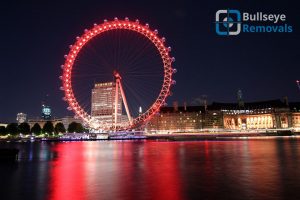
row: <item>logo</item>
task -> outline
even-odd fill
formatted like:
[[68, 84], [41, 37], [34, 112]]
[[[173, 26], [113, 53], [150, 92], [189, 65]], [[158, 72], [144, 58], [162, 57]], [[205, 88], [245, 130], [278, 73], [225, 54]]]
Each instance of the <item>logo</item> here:
[[227, 36], [238, 35], [241, 33], [293, 33], [293, 26], [287, 23], [287, 16], [283, 13], [275, 14], [271, 13], [257, 12], [241, 12], [240, 10], [232, 9], [225, 9], [216, 11], [215, 22], [215, 26], [217, 35], [223, 36]]
[[241, 15], [240, 11], [227, 9], [228, 10], [218, 10], [216, 13], [216, 22], [215, 20], [216, 26], [216, 33], [219, 35], [227, 35], [225, 36], [232, 35], [238, 35], [241, 31]]

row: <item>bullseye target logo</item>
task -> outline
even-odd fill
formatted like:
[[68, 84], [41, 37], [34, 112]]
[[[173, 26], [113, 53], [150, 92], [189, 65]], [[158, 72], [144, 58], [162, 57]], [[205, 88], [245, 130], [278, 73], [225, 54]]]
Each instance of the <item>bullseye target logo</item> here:
[[241, 31], [241, 16], [240, 11], [236, 10], [232, 10], [226, 9], [228, 10], [218, 10], [216, 13], [216, 33], [219, 35], [238, 35]]
[[293, 26], [288, 23], [286, 14], [282, 13], [273, 14], [273, 12], [269, 13], [259, 12], [241, 12], [240, 10], [232, 9], [224, 9], [216, 11], [215, 22], [215, 26], [217, 35], [224, 36], [229, 36], [238, 35], [241, 33], [251, 33], [255, 34], [260, 33], [293, 33]]

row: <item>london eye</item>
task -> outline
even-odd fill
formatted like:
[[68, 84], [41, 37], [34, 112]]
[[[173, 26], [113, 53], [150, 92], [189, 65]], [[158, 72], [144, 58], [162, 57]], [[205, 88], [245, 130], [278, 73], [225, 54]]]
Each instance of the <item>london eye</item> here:
[[96, 130], [121, 130], [132, 129], [141, 126], [151, 119], [166, 103], [166, 99], [171, 93], [171, 86], [176, 83], [173, 79], [173, 74], [177, 71], [172, 67], [176, 58], [170, 56], [171, 48], [166, 46], [166, 39], [158, 35], [158, 31], [150, 29], [149, 24], [141, 24], [138, 20], [132, 21], [127, 18], [123, 20], [115, 18], [111, 21], [105, 20], [100, 24], [96, 24], [91, 28], [85, 30], [83, 35], [76, 37], [76, 42], [71, 46], [67, 55], [65, 55], [65, 61], [62, 67], [63, 71], [60, 77], [62, 81], [62, 86], [60, 89], [64, 91], [64, 99], [69, 105], [68, 109], [73, 111], [77, 117], [81, 119], [89, 128]]

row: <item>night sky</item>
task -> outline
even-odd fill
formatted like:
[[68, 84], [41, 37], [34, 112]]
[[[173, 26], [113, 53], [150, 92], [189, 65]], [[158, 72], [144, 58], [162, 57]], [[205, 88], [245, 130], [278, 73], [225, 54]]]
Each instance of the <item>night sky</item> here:
[[[236, 102], [236, 93], [238, 89], [242, 89], [244, 101], [254, 101], [280, 99], [287, 95], [290, 101], [300, 101], [300, 92], [296, 85], [295, 81], [300, 78], [300, 47], [300, 14], [298, 1], [228, 1], [175, 1], [144, 1], [140, 0], [130, 1], [86, 1], [59, 1], [37, 2], [29, 1], [23, 2], [9, 1], [1, 2], [0, 8], [1, 26], [0, 64], [1, 68], [0, 89], [0, 122], [14, 122], [18, 112], [27, 113], [29, 118], [35, 118], [40, 116], [42, 100], [46, 100], [53, 110], [53, 116], [60, 117], [73, 114], [68, 110], [66, 102], [62, 101], [63, 92], [59, 90], [61, 83], [58, 77], [62, 74], [60, 67], [64, 62], [64, 55], [68, 53], [69, 45], [75, 42], [75, 37], [81, 35], [85, 28], [91, 28], [94, 23], [101, 23], [105, 19], [112, 19], [116, 16], [120, 18], [138, 19], [143, 23], [149, 23], [152, 29], [159, 29], [159, 36], [165, 36], [167, 40], [167, 45], [172, 47], [172, 54], [176, 59], [174, 66], [179, 71], [174, 77], [177, 83], [173, 90], [173, 96], [168, 99], [169, 106], [176, 99], [181, 104], [186, 100], [189, 104], [202, 95], [207, 95], [209, 102], [215, 101], [224, 102]], [[218, 36], [215, 32], [215, 14], [217, 10], [231, 8], [249, 12], [284, 13], [287, 17], [287, 23], [293, 26], [293, 33], [273, 33], [241, 34], [237, 36], [224, 37]]]

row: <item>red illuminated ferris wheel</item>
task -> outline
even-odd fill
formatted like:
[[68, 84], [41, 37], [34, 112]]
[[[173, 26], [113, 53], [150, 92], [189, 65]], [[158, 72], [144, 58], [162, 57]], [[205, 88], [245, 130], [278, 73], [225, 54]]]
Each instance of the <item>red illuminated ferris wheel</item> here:
[[[101, 129], [104, 130], [113, 129], [118, 130], [131, 129], [143, 124], [152, 118], [166, 102], [166, 98], [171, 94], [170, 89], [171, 85], [177, 83], [172, 79], [172, 75], [177, 71], [172, 67], [172, 63], [176, 60], [170, 54], [171, 48], [165, 46], [165, 37], [158, 37], [158, 30], [151, 30], [148, 24], [140, 24], [138, 20], [132, 22], [127, 18], [121, 20], [115, 18], [111, 21], [104, 20], [104, 23], [99, 24], [94, 24], [94, 27], [88, 30], [86, 29], [83, 35], [76, 38], [78, 40], [72, 45], [70, 45], [70, 51], [65, 57], [65, 63], [62, 65], [63, 73], [61, 77], [63, 84], [61, 88], [64, 92], [64, 99], [69, 105], [68, 109], [73, 111], [77, 117], [83, 120], [86, 125], [93, 129], [97, 130]], [[158, 70], [154, 72], [150, 67], [144, 67], [155, 59], [149, 58], [144, 65], [137, 61], [133, 69], [136, 76], [138, 71], [150, 77], [161, 76], [161, 82], [155, 80], [155, 78], [144, 84], [146, 88], [157, 81], [160, 86], [156, 96], [154, 92], [152, 103], [144, 107], [144, 112], [140, 111], [138, 115], [131, 114], [132, 109], [129, 105], [132, 98], [126, 98], [130, 90], [135, 96], [143, 102], [143, 95], [150, 94], [151, 92], [144, 94], [147, 89], [134, 89], [142, 85], [137, 82], [127, 89], [127, 86], [134, 81], [126, 80], [126, 69], [120, 70], [111, 65], [111, 75], [114, 80], [114, 102], [112, 102], [111, 108], [114, 112], [112, 121], [114, 123], [107, 123], [95, 117], [86, 109], [85, 104], [79, 100], [80, 92], [76, 92], [75, 85], [77, 81], [76, 77], [83, 77], [82, 73], [79, 74], [80, 68], [88, 68], [79, 65], [81, 57], [81, 53], [86, 46], [91, 46], [94, 42], [94, 38], [106, 37], [110, 32], [117, 32], [118, 36], [113, 42], [118, 41], [118, 47], [122, 41], [122, 34], [125, 35], [132, 33], [137, 34], [133, 38], [141, 37], [152, 45], [153, 51], [157, 51], [156, 57], [160, 60], [161, 64]], [[125, 122], [119, 122], [117, 116], [118, 95], [121, 95], [123, 104], [128, 120]], [[126, 56], [120, 56], [125, 60], [129, 59], [128, 51], [130, 51], [130, 45], [123, 50], [118, 50], [117, 53], [111, 53], [116, 55], [120, 55], [120, 52], [125, 52]], [[146, 51], [139, 50], [138, 54], [143, 58], [148, 57]], [[108, 54], [115, 50], [106, 49], [103, 53]], [[138, 92], [143, 93], [140, 98], [138, 98]], [[128, 66], [125, 61], [121, 65]], [[101, 43], [107, 43], [107, 38]], [[126, 33], [118, 34], [122, 31]], [[93, 72], [92, 75], [98, 74]], [[152, 47], [144, 47], [148, 49]], [[160, 64], [152, 64], [156, 66]], [[112, 46], [108, 44], [109, 48]], [[99, 53], [96, 55], [101, 56]], [[85, 59], [90, 61], [91, 59]]]

